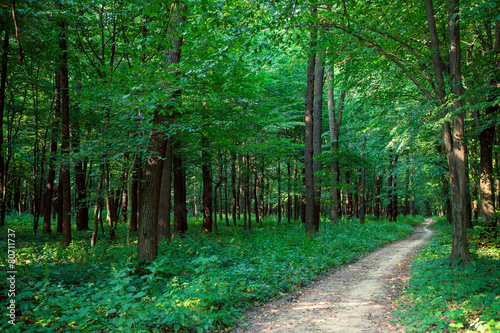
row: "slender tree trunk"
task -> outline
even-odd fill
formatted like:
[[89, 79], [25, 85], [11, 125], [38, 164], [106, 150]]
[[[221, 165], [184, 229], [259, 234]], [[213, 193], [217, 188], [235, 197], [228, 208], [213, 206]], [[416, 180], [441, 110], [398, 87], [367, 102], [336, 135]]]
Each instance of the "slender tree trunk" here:
[[213, 200], [213, 189], [212, 180], [210, 151], [209, 142], [207, 137], [203, 137], [201, 142], [202, 152], [202, 168], [203, 190], [203, 223], [202, 230], [206, 232], [212, 232], [212, 220], [213, 206], [212, 208]]
[[250, 164], [251, 164], [249, 155], [247, 152], [247, 159], [246, 180], [246, 196], [247, 200], [246, 204], [246, 208], [248, 216], [248, 230], [251, 230], [252, 223], [251, 218], [251, 207], [252, 207], [251, 203], [250, 178], [251, 180], [250, 173], [251, 168]]
[[321, 211], [321, 188], [319, 174], [322, 169], [322, 164], [321, 160], [317, 158], [322, 154], [322, 137], [321, 139], [322, 132], [322, 115], [324, 72], [324, 62], [321, 58], [323, 53], [319, 52], [316, 64], [314, 83], [314, 94], [313, 137], [313, 158], [314, 186], [314, 225], [316, 232], [319, 231], [319, 227]]
[[166, 145], [163, 169], [162, 178], [162, 182], [160, 192], [160, 198], [158, 216], [158, 234], [160, 238], [170, 239], [171, 233], [171, 194], [172, 172], [172, 139], [168, 138], [166, 141]]
[[279, 158], [278, 157], [277, 172], [278, 181], [277, 179], [278, 185], [278, 195], [277, 199], [278, 209], [278, 219], [277, 224], [280, 224], [281, 222], [282, 216], [281, 211], [282, 207], [281, 198], [281, 162]]
[[291, 222], [292, 209], [291, 202], [291, 168], [289, 158], [287, 161], [287, 220], [289, 225]]
[[[313, 159], [314, 145], [313, 147], [314, 112], [313, 108], [314, 102], [314, 85], [315, 67], [316, 55], [313, 51], [310, 56], [307, 74], [307, 83], [305, 107], [305, 150], [304, 157], [305, 179], [305, 211], [304, 220], [306, 233], [311, 237], [315, 231], [314, 218], [314, 184]], [[314, 47], [314, 41], [311, 45], [312, 50]]]
[[[365, 219], [365, 167], [363, 166], [362, 165], [361, 170], [360, 199], [360, 223], [364, 225]], [[364, 149], [365, 145], [366, 137], [367, 136], [363, 135], [362, 140], [362, 157], [364, 160], [365, 154]]]
[[382, 182], [382, 176], [380, 175], [379, 174], [376, 178], [375, 198], [374, 199], [374, 217], [377, 219], [381, 218], [380, 217], [381, 212], [380, 211], [380, 198]]
[[4, 122], [5, 96], [7, 73], [8, 57], [9, 37], [9, 33], [7, 29], [5, 29], [4, 40], [2, 51], [2, 63], [0, 83], [0, 226], [5, 226], [6, 204], [6, 194], [7, 190], [6, 177], [6, 170], [4, 157], [3, 152], [3, 148], [4, 138], [3, 134], [4, 130]]
[[[62, 159], [60, 185], [62, 189], [62, 212], [63, 246], [69, 246], [72, 240], [71, 229], [71, 217], [70, 213], [71, 209], [71, 195], [70, 172], [70, 120], [69, 97], [69, 80], [67, 62], [67, 48], [65, 31], [66, 27], [65, 21], [58, 21], [58, 26], [60, 30], [59, 35], [59, 47], [61, 52], [60, 61], [61, 85], [61, 123], [62, 127], [61, 146]], [[56, 7], [61, 8], [59, 1]]]
[[61, 104], [60, 103], [60, 87], [61, 83], [60, 76], [60, 72], [56, 71], [55, 75], [54, 94], [54, 114], [52, 126], [51, 131], [51, 137], [50, 152], [48, 173], [48, 177], [46, 187], [46, 192], [44, 206], [45, 204], [44, 213], [44, 218], [43, 233], [51, 233], [51, 218], [52, 200], [54, 196], [54, 184], [56, 172], [54, 168], [55, 158], [56, 153], [57, 155], [57, 149], [56, 132], [57, 130]]
[[103, 185], [103, 176], [104, 172], [103, 169], [104, 167], [101, 163], [100, 168], [100, 173], [101, 175], [99, 181], [98, 179], [98, 184], [97, 189], [98, 195], [95, 202], [94, 209], [94, 220], [93, 231], [91, 241], [91, 246], [95, 246], [97, 244], [97, 240], [99, 228], [99, 222], [102, 226], [102, 218], [101, 214], [102, 208], [102, 197], [101, 193]]
[[237, 225], [236, 213], [237, 211], [237, 193], [236, 172], [236, 154], [235, 152], [231, 152], [231, 181], [232, 199], [231, 197], [232, 203], [232, 214], [233, 226], [236, 227]]
[[[142, 170], [142, 163], [137, 162], [136, 170], [133, 176], [130, 197], [131, 197], [130, 228], [130, 232], [137, 232], [138, 228], [138, 199], [139, 183], [141, 178]], [[140, 161], [141, 160], [139, 157], [135, 157]]]
[[183, 165], [183, 161], [179, 151], [181, 146], [181, 145], [177, 140], [174, 144], [173, 155], [174, 195], [174, 229], [173, 234], [174, 236], [179, 235], [184, 233], [188, 231], [187, 218], [186, 191], [185, 169]]
[[393, 171], [394, 171], [393, 175], [393, 179], [392, 202], [392, 210], [393, 222], [397, 222], [398, 210], [398, 198], [397, 181], [397, 177], [396, 166], [399, 156], [395, 154], [393, 162]]
[[330, 163], [330, 170], [332, 185], [330, 192], [330, 219], [334, 224], [338, 221], [340, 214], [341, 201], [340, 194], [340, 174], [338, 154], [338, 145], [344, 100], [346, 95], [346, 91], [341, 92], [338, 112], [336, 112], [334, 94], [334, 68], [330, 67], [327, 74], [328, 86], [328, 107], [329, 121], [330, 143], [330, 149], [334, 154], [331, 162]]
[[497, 111], [498, 107], [490, 107], [485, 110], [485, 119], [483, 121], [488, 124], [487, 127], [483, 127], [479, 135], [480, 147], [480, 184], [479, 188], [480, 192], [480, 216], [487, 227], [487, 232], [495, 237], [497, 233], [497, 222], [493, 215], [495, 211], [495, 192], [493, 176], [493, 148], [495, 136], [495, 127], [488, 118], [492, 116]]

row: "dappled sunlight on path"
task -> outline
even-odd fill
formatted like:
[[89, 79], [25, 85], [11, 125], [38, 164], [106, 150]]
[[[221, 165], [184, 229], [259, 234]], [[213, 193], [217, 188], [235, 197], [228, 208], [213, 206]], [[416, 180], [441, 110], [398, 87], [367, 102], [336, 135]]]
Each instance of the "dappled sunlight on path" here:
[[314, 283], [300, 291], [270, 303], [259, 309], [254, 310], [248, 313], [245, 321], [233, 332], [281, 332], [286, 333], [323, 332], [400, 332], [403, 328], [391, 322], [394, 303], [397, 298], [399, 289], [407, 277], [408, 266], [414, 255], [428, 240], [433, 233], [427, 226], [433, 222], [427, 219], [423, 224], [417, 227], [416, 231], [411, 237], [386, 246], [365, 256], [356, 262], [341, 268], [334, 269]]

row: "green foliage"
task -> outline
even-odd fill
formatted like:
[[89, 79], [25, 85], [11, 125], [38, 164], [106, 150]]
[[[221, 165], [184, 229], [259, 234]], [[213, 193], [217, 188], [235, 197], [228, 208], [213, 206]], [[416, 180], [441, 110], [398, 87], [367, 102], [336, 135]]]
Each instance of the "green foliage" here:
[[469, 238], [472, 243], [471, 250], [474, 261], [465, 266], [459, 266], [451, 265], [447, 258], [450, 252], [451, 244], [451, 226], [446, 225], [446, 219], [440, 218], [433, 226], [438, 230], [437, 234], [418, 256], [413, 266], [412, 275], [397, 313], [400, 323], [409, 327], [411, 332], [448, 331], [462, 331], [467, 329], [482, 332], [498, 332], [500, 328], [500, 287], [500, 247], [479, 247], [474, 241], [479, 230], [475, 229]]
[[[161, 243], [158, 259], [147, 266], [137, 269], [137, 262], [127, 260], [128, 250], [123, 244], [103, 243], [91, 249], [85, 242], [77, 240], [65, 249], [51, 242], [33, 243], [30, 233], [30, 219], [12, 215], [8, 217], [10, 227], [15, 228], [19, 243], [17, 250], [17, 300], [21, 307], [15, 328], [19, 331], [49, 332], [55, 330], [86, 332], [104, 331], [121, 332], [158, 332], [165, 328], [177, 331], [202, 331], [211, 328], [229, 328], [240, 316], [244, 309], [298, 288], [334, 266], [340, 266], [387, 243], [397, 240], [411, 233], [413, 229], [406, 223], [368, 222], [362, 225], [357, 221], [341, 222], [335, 225], [327, 223], [321, 226], [322, 231], [313, 238], [304, 237], [304, 229], [298, 223], [277, 225], [274, 219], [265, 219], [263, 228], [247, 231], [219, 226], [219, 236], [190, 231], [185, 237], [177, 237], [168, 242]], [[2, 241], [2, 259], [6, 256], [5, 237]]]

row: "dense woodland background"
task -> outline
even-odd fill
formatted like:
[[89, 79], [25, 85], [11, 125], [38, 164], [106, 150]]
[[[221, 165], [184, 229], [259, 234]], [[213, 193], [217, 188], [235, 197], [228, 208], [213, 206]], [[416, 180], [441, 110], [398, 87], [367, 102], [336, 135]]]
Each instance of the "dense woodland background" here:
[[138, 262], [153, 262], [158, 256], [158, 245], [185, 234], [190, 228], [201, 228], [204, 232], [217, 234], [222, 227], [235, 227], [240, 232], [260, 228], [270, 216], [277, 225], [298, 221], [307, 235], [321, 234], [320, 221], [336, 223], [349, 219], [397, 221], [408, 215], [444, 215], [454, 231], [450, 258], [466, 264], [471, 260], [465, 229], [479, 226], [484, 239], [494, 240], [498, 235], [500, 127], [498, 119], [500, 80], [500, 7], [496, 0], [444, 1], [290, 1], [103, 1], [13, 1], [0, 4], [1, 58], [0, 106], [0, 198], [1, 226], [8, 227], [21, 215], [36, 238], [44, 234], [62, 234], [62, 245], [68, 248], [79, 234], [86, 243], [125, 242], [136, 249]]

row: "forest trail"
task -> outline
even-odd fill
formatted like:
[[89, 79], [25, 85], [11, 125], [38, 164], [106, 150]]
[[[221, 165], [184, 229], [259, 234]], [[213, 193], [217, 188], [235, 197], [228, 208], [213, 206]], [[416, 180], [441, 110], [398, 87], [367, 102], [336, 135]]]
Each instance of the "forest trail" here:
[[403, 327], [392, 322], [395, 303], [399, 296], [399, 291], [409, 277], [410, 273], [410, 265], [415, 255], [430, 238], [434, 232], [428, 228], [434, 222], [429, 219], [415, 228], [415, 233], [408, 238], [388, 245], [363, 257], [359, 260], [342, 268], [334, 269], [301, 290], [284, 296], [261, 307], [247, 312], [241, 324], [232, 331], [240, 333], [271, 332], [298, 333], [327, 332], [403, 332]]

